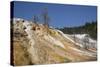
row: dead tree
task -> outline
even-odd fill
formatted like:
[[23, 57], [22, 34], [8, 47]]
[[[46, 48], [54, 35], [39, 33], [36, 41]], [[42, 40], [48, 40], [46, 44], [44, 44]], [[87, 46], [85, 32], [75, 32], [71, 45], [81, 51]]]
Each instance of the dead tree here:
[[76, 41], [75, 30], [73, 30], [73, 38], [75, 43], [74, 44], [76, 47]]
[[84, 48], [87, 49], [89, 48], [89, 35], [86, 35], [83, 40], [84, 44]]
[[35, 14], [33, 17], [33, 22], [36, 23], [37, 23], [39, 19], [38, 18]]
[[47, 8], [44, 8], [44, 10], [42, 14], [44, 23], [45, 29], [46, 27], [47, 35], [49, 32], [49, 19], [48, 12]]
[[47, 8], [44, 8], [43, 14], [41, 15], [43, 15], [44, 25], [48, 27], [49, 27], [49, 19], [48, 12]]

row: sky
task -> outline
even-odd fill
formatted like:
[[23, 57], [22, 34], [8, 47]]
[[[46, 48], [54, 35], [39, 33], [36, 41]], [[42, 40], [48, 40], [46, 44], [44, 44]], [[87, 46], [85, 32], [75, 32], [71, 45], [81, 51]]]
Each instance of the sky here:
[[59, 28], [64, 27], [71, 27], [83, 25], [87, 22], [96, 21], [97, 19], [97, 8], [96, 6], [92, 6], [86, 5], [88, 6], [84, 5], [79, 5], [63, 4], [57, 4], [47, 3], [31, 2], [15, 1], [14, 2], [13, 13], [13, 17], [16, 18], [22, 18], [28, 20], [32, 20], [34, 15], [38, 16], [39, 18], [39, 23], [43, 23], [42, 18], [42, 13], [45, 7], [46, 8], [48, 9], [48, 15], [50, 19], [49, 24], [51, 25], [49, 26], [56, 27], [61, 27]]

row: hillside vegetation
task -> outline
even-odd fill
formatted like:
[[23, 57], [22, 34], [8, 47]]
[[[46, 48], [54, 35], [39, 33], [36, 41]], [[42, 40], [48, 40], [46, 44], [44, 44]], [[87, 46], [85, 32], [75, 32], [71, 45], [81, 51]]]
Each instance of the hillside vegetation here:
[[97, 21], [92, 21], [94, 22], [88, 22], [84, 25], [75, 27], [69, 27], [57, 28], [67, 34], [89, 34], [91, 38], [95, 39], [96, 41], [97, 39]]

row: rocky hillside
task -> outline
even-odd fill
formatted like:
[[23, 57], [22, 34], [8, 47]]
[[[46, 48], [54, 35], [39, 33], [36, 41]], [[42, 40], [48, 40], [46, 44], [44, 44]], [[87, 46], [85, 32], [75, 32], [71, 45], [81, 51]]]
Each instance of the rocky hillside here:
[[[11, 59], [12, 65], [27, 65], [42, 64], [46, 64], [63, 63], [72, 62], [89, 61], [93, 61], [97, 59], [97, 48], [95, 47], [91, 47], [87, 48], [87, 49], [83, 47], [84, 45], [78, 42], [75, 42], [71, 37], [56, 29], [52, 28], [48, 28], [46, 25], [33, 23], [33, 22], [18, 18], [14, 18], [11, 23], [12, 23], [11, 27], [12, 35], [12, 45], [11, 43], [12, 48], [11, 53], [12, 51], [12, 57]], [[96, 45], [95, 43], [94, 45]]]

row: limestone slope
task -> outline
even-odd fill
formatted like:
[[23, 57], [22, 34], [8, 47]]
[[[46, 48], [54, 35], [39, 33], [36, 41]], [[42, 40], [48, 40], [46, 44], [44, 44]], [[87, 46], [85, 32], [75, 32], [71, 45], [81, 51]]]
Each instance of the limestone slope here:
[[12, 29], [11, 29], [13, 33], [13, 45], [12, 43], [13, 47], [13, 64], [16, 65], [22, 65], [39, 64], [44, 64], [61, 63], [73, 62], [88, 61], [95, 60], [97, 59], [97, 55], [96, 48], [95, 49], [94, 47], [95, 51], [92, 51], [88, 49], [92, 49], [92, 48], [86, 49], [80, 46], [84, 46], [80, 43], [76, 42], [74, 42], [72, 38], [71, 38], [67, 35], [66, 35], [62, 32], [58, 30], [53, 28], [49, 28], [42, 24], [38, 24], [34, 23], [33, 22], [18, 18], [14, 18], [12, 22], [13, 24]]

